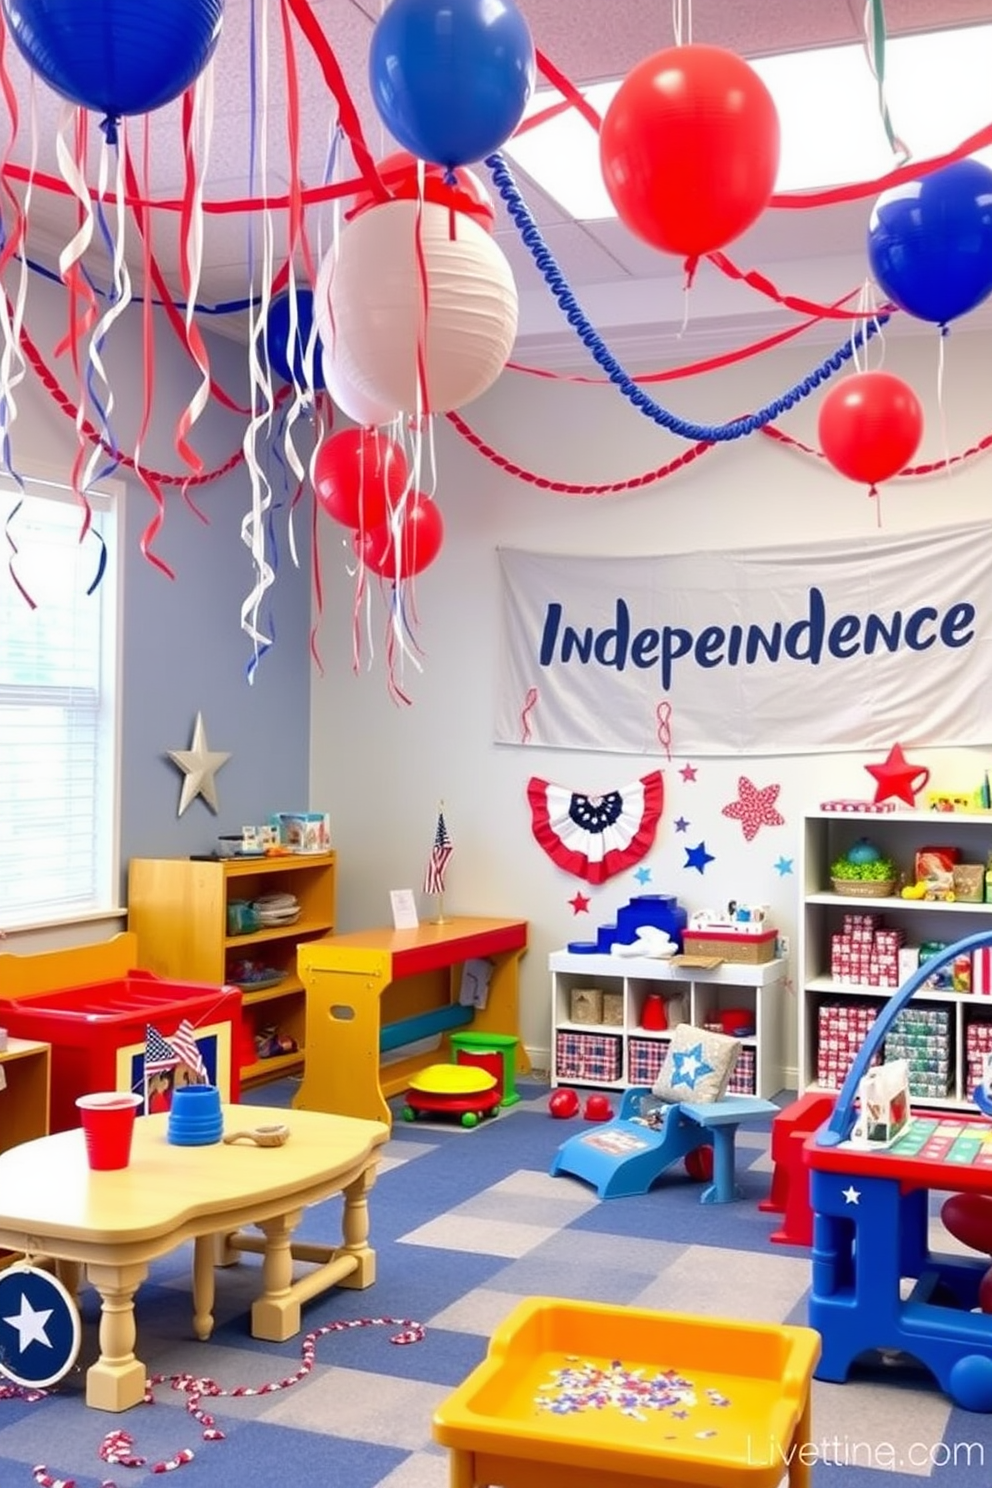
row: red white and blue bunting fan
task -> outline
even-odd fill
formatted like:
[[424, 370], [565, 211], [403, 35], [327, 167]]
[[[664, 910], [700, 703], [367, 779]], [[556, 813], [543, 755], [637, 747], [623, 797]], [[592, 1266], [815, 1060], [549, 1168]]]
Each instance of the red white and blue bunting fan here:
[[652, 848], [663, 805], [662, 771], [655, 771], [628, 785], [600, 795], [581, 794], [534, 776], [528, 783], [527, 792], [531, 810], [533, 836], [558, 868], [596, 885], [637, 864]]
[[29, 1389], [45, 1388], [60, 1381], [74, 1365], [80, 1347], [81, 1331], [79, 1314], [73, 1297], [62, 1282], [51, 1273], [25, 1262], [12, 1265], [0, 1274], [0, 1387], [5, 1376], [17, 1386]]

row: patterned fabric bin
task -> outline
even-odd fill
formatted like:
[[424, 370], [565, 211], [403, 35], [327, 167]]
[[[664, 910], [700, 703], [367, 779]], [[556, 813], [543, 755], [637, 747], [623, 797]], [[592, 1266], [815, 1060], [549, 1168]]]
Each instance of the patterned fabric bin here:
[[729, 1095], [756, 1095], [756, 1052], [753, 1046], [743, 1045], [740, 1050], [725, 1092]]
[[559, 1030], [556, 1034], [556, 1075], [559, 1080], [582, 1080], [592, 1082], [614, 1082], [622, 1077], [622, 1041], [619, 1036]]
[[632, 1085], [653, 1085], [659, 1074], [669, 1047], [667, 1040], [630, 1037], [627, 1044], [628, 1058], [628, 1082]]

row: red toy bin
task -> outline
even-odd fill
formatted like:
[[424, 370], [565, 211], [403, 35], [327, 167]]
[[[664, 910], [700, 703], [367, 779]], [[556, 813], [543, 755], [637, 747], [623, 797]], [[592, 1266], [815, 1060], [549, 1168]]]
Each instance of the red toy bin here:
[[[1, 1005], [4, 1024], [14, 1036], [42, 1041], [51, 1045], [50, 1129], [53, 1133], [78, 1126], [77, 1096], [104, 1090], [132, 1090], [145, 1098], [144, 1059], [149, 1024], [168, 1041], [183, 1020], [190, 1022], [210, 1081], [219, 1087], [222, 1101], [236, 1102], [240, 1094], [238, 1044], [241, 1022], [241, 991], [237, 988], [169, 981], [141, 971], [132, 971], [124, 978], [6, 1000]], [[153, 1108], [166, 1110], [170, 1091], [166, 1089]]]

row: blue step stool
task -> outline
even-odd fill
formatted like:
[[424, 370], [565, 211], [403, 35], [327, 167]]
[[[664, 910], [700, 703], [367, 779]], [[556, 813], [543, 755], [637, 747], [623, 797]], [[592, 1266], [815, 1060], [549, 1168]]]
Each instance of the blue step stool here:
[[614, 1120], [591, 1127], [566, 1139], [555, 1154], [549, 1171], [552, 1176], [571, 1175], [591, 1184], [601, 1199], [645, 1194], [671, 1165], [702, 1146], [713, 1147], [713, 1181], [701, 1192], [701, 1203], [728, 1203], [741, 1196], [735, 1177], [735, 1132], [744, 1120], [777, 1116], [780, 1107], [769, 1101], [750, 1096], [730, 1096], [708, 1104], [683, 1102], [659, 1107], [658, 1125], [648, 1125], [640, 1115], [643, 1101], [653, 1100], [650, 1087], [630, 1087], [625, 1093], [619, 1114]]

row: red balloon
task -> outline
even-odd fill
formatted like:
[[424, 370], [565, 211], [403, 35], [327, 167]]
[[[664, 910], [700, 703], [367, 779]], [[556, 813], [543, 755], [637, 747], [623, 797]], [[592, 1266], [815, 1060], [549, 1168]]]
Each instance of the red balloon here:
[[[423, 199], [469, 214], [490, 234], [495, 230], [495, 210], [491, 196], [481, 179], [469, 169], [460, 166], [453, 170], [454, 181], [449, 181], [447, 168], [434, 163], [424, 163]], [[377, 170], [393, 200], [417, 200], [419, 193], [418, 169], [420, 162], [411, 153], [400, 150], [377, 162]], [[354, 204], [344, 216], [350, 221], [379, 203], [369, 190], [364, 189], [356, 194]]]
[[317, 450], [313, 464], [312, 481], [317, 500], [331, 518], [346, 526], [367, 532], [387, 521], [389, 513], [406, 488], [410, 475], [403, 449], [375, 428], [345, 430], [327, 439]]
[[382, 577], [395, 581], [408, 579], [426, 569], [439, 554], [443, 539], [443, 520], [439, 509], [434, 502], [419, 492], [407, 504], [401, 520], [399, 547], [399, 565], [397, 569], [397, 542], [389, 521], [364, 532], [355, 532], [353, 542], [356, 552], [371, 570]]
[[974, 1192], [953, 1194], [944, 1201], [941, 1210], [941, 1219], [948, 1232], [961, 1243], [977, 1251], [992, 1255], [992, 1196]]
[[852, 480], [873, 486], [894, 476], [908, 464], [918, 448], [923, 433], [923, 410], [912, 389], [898, 377], [882, 371], [869, 371], [846, 377], [830, 390], [821, 405], [818, 424], [819, 439], [826, 458], [842, 474]]
[[633, 233], [661, 250], [692, 259], [723, 246], [746, 230], [764, 210], [774, 188], [779, 163], [780, 129], [776, 106], [765, 84], [741, 57], [720, 48], [692, 44], [664, 50], [645, 59], [626, 76], [608, 109], [600, 130], [600, 162], [605, 185], [620, 218]]

